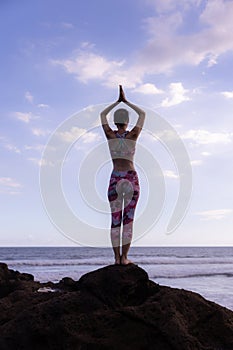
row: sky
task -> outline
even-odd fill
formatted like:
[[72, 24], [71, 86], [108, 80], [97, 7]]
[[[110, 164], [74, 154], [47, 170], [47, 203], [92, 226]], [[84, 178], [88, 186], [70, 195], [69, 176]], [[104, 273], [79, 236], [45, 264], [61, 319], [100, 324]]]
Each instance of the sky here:
[[[96, 112], [118, 98], [118, 85], [123, 84], [128, 100], [151, 111], [147, 116], [145, 127], [140, 137], [140, 147], [145, 147], [153, 156], [153, 161], [163, 176], [166, 193], [163, 208], [154, 225], [132, 244], [144, 246], [233, 246], [232, 228], [233, 224], [233, 164], [232, 160], [233, 132], [232, 114], [233, 102], [233, 0], [120, 0], [116, 1], [110, 0], [47, 0], [33, 1], [1, 0], [0, 5], [0, 36], [1, 46], [0, 65], [1, 115], [0, 142], [1, 161], [0, 166], [0, 246], [63, 246], [77, 244], [67, 232], [61, 232], [46, 211], [41, 194], [40, 171], [45, 169], [49, 172], [54, 167], [43, 159], [43, 152], [56, 129], [76, 115], [81, 124], [59, 132], [61, 142], [69, 142], [71, 147], [63, 168], [63, 188], [66, 198], [76, 215], [93, 226], [110, 225], [106, 215], [103, 221], [94, 209], [86, 208], [84, 202], [80, 201], [78, 169], [85, 167], [86, 174], [95, 172], [94, 167], [84, 163], [91, 151], [105, 141]], [[159, 141], [150, 135], [150, 127], [156, 114], [174, 129], [188, 154], [192, 171], [192, 194], [185, 217], [172, 234], [166, 234], [166, 228], [177, 198], [181, 181], [173, 158], [175, 150], [169, 150]], [[138, 215], [146, 209], [152, 188], [150, 177], [154, 165], [143, 170], [142, 159], [138, 159], [138, 169], [141, 181], [141, 201], [138, 208]], [[112, 164], [103, 162], [95, 176], [96, 189], [102, 201], [106, 200], [106, 192]], [[89, 128], [85, 120], [85, 113], [89, 113], [95, 124], [95, 128]], [[82, 128], [87, 133], [76, 143]], [[158, 197], [153, 193], [155, 205], [160, 200], [158, 188]], [[85, 180], [81, 189], [85, 196]], [[130, 118], [135, 119], [133, 111]]]

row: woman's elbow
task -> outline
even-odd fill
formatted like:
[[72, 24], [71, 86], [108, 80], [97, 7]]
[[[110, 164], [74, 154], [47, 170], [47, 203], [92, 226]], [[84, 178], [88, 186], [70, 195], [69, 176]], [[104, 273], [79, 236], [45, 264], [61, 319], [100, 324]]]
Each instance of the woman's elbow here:
[[146, 114], [145, 111], [141, 110], [140, 113], [140, 117], [145, 118]]

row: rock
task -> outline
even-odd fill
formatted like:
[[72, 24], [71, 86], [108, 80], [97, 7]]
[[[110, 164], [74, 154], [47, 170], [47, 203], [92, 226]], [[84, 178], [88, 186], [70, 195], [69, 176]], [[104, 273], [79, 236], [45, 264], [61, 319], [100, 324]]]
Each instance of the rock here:
[[60, 281], [59, 285], [62, 289], [71, 290], [75, 290], [77, 285], [77, 281], [75, 281], [71, 278], [69, 277], [65, 277]]
[[7, 276], [9, 272], [7, 264], [3, 263], [0, 263], [0, 281], [6, 279], [6, 275]]
[[8, 268], [7, 264], [3, 263], [0, 263], [0, 283], [5, 281], [14, 280], [33, 281], [34, 281], [34, 276], [30, 274], [26, 273], [20, 273], [20, 272], [9, 269]]
[[[49, 350], [107, 349], [184, 350], [233, 350], [233, 312], [205, 299], [196, 293], [178, 289], [161, 286], [149, 280], [146, 272], [135, 265], [131, 264], [127, 266], [111, 265], [86, 274], [77, 282], [69, 278], [63, 278], [57, 285], [50, 282], [49, 287], [59, 291], [52, 293], [39, 293], [37, 290], [48, 285], [30, 280], [22, 280], [19, 273], [14, 275], [17, 281], [21, 283], [13, 289], [8, 288], [8, 292], [0, 300], [0, 350], [18, 349]], [[0, 291], [2, 284], [10, 283], [9, 277], [12, 273], [5, 264], [0, 264]]]
[[150, 293], [149, 281], [147, 273], [142, 269], [133, 264], [126, 266], [115, 265], [107, 266], [101, 269], [86, 274], [79, 279], [79, 289], [85, 293], [89, 292], [90, 293], [105, 304], [112, 308], [116, 308], [122, 306], [139, 305], [143, 303], [149, 295]]
[[8, 268], [6, 264], [2, 263], [0, 263], [0, 298], [4, 297], [13, 292], [16, 290], [22, 289], [26, 289], [34, 286], [34, 276], [30, 274], [24, 273], [20, 273], [20, 272], [9, 269]]

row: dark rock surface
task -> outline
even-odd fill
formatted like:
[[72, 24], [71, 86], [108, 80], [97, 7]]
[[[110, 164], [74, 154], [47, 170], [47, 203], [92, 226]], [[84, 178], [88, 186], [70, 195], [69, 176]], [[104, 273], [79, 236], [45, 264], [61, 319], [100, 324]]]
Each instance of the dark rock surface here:
[[[0, 264], [0, 350], [62, 350], [97, 349], [171, 350], [233, 350], [233, 312], [212, 302], [206, 300], [198, 294], [188, 291], [161, 286], [149, 280], [146, 272], [135, 265], [122, 266], [110, 265], [82, 276], [79, 281], [74, 281], [70, 278], [65, 277], [57, 285], [50, 282], [44, 284], [35, 282], [33, 276], [8, 269], [7, 264]], [[42, 293], [37, 290], [45, 287], [54, 292]]]

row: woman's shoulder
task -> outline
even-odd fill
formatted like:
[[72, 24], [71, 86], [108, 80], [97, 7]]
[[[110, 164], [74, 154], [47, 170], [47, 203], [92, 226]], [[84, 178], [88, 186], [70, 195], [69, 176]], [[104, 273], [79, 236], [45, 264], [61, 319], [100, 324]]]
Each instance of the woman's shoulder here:
[[127, 135], [126, 136], [127, 139], [130, 139], [136, 141], [139, 135], [140, 131], [136, 129], [138, 128], [136, 127], [135, 126], [132, 130], [128, 131]]

